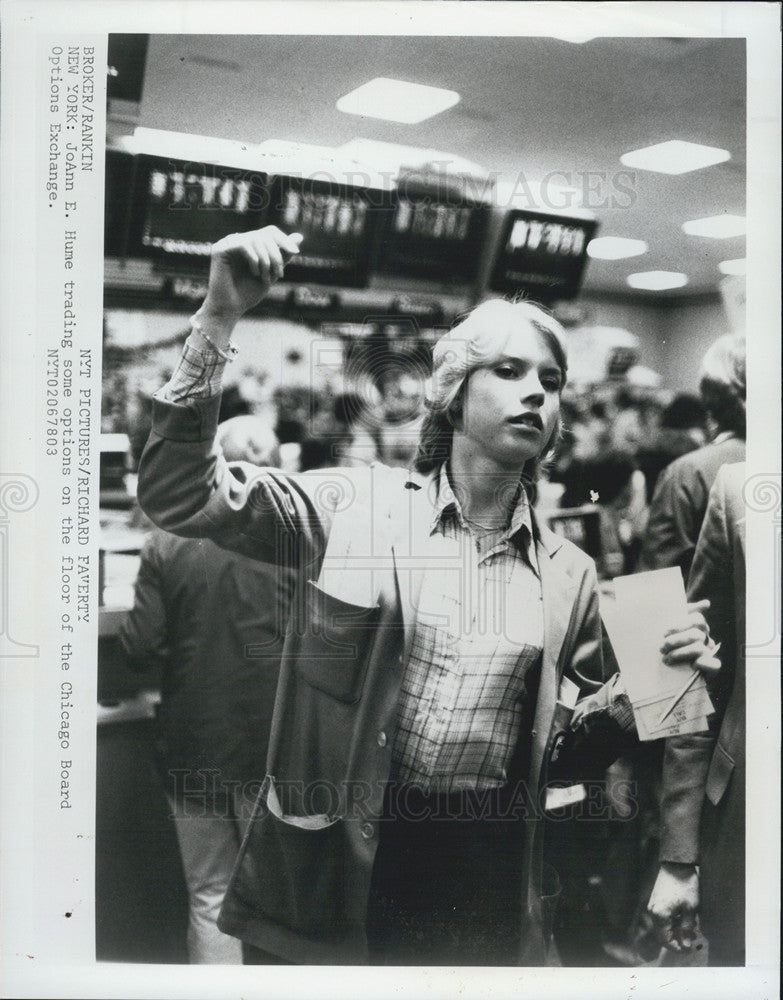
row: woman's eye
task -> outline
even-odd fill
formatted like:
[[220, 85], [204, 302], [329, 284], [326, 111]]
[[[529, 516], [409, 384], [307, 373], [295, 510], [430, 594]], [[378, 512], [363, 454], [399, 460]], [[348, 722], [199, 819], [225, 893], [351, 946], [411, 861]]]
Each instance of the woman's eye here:
[[546, 376], [541, 380], [543, 386], [548, 389], [556, 391], [560, 389], [560, 379], [555, 376]]
[[516, 376], [516, 370], [512, 366], [504, 365], [505, 366], [500, 366], [496, 369], [496, 373], [501, 377], [506, 378], [512, 378]]

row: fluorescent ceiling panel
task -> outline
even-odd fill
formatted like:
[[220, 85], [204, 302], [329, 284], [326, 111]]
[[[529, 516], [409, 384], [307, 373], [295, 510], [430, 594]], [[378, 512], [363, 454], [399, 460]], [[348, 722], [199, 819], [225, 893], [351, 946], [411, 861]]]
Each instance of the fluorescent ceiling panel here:
[[743, 235], [746, 231], [746, 217], [729, 214], [723, 214], [685, 222], [682, 227], [686, 234], [719, 239], [723, 239]]
[[629, 286], [636, 289], [649, 290], [663, 290], [681, 287], [687, 284], [687, 276], [681, 272], [659, 271], [648, 271], [628, 275], [626, 280]]
[[595, 259], [612, 260], [622, 259], [637, 256], [645, 253], [648, 249], [647, 243], [643, 241], [616, 237], [601, 237], [591, 240], [587, 247], [587, 252], [590, 257]]
[[620, 158], [622, 164], [629, 167], [672, 175], [679, 175], [723, 162], [730, 159], [730, 153], [724, 149], [677, 140], [676, 139], [625, 153]]
[[460, 99], [459, 94], [453, 91], [379, 76], [340, 98], [335, 105], [344, 113], [405, 124], [418, 124], [454, 106]]
[[728, 275], [746, 275], [746, 258], [738, 258], [720, 262], [718, 266], [722, 273]]

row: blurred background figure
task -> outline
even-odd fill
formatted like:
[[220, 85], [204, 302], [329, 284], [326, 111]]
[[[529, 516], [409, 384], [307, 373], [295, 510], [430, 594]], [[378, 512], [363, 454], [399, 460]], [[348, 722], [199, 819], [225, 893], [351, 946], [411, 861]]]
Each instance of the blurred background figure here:
[[[249, 812], [265, 772], [265, 759], [285, 628], [294, 582], [286, 570], [229, 552], [206, 540], [179, 538], [154, 528], [143, 546], [133, 605], [119, 635], [129, 665], [140, 671], [162, 668], [161, 701], [157, 711], [156, 759], [173, 816], [188, 894], [189, 914], [187, 940], [190, 963], [242, 964], [241, 943], [217, 930], [216, 921]], [[269, 466], [278, 464], [278, 441], [267, 421], [245, 414], [221, 424], [218, 439], [229, 461], [247, 461]]]
[[717, 339], [707, 352], [701, 365], [699, 390], [706, 412], [709, 443], [676, 459], [660, 476], [651, 505], [648, 527], [639, 567], [647, 570], [679, 565], [686, 579], [690, 568], [694, 550], [706, 509], [710, 489], [722, 464], [745, 461], [746, 346], [744, 335], [730, 334]]
[[634, 572], [646, 524], [647, 511], [643, 490], [634, 459], [628, 452], [611, 450], [584, 460], [574, 460], [561, 475], [565, 487], [560, 502], [562, 507], [570, 508], [592, 503], [598, 506], [600, 517], [601, 553], [597, 561], [599, 573], [605, 578]]
[[344, 392], [334, 397], [329, 406], [325, 404], [312, 422], [309, 431], [301, 441], [299, 471], [327, 468], [336, 466], [353, 467], [368, 465], [379, 458], [380, 447], [377, 420], [372, 414], [369, 405], [360, 393]]
[[710, 732], [667, 739], [663, 770], [661, 868], [648, 905], [666, 946], [676, 951], [687, 951], [693, 943], [697, 913], [709, 947], [710, 966], [744, 966], [745, 954], [745, 508], [742, 496], [745, 463], [724, 466], [717, 474], [693, 560], [688, 586], [689, 600], [710, 599], [711, 605], [705, 613], [713, 637], [722, 644], [719, 656], [723, 666], [709, 686], [716, 711], [710, 718]]
[[659, 423], [651, 438], [639, 448], [637, 458], [639, 466], [645, 477], [646, 494], [648, 503], [652, 500], [659, 475], [672, 462], [683, 455], [705, 445], [707, 441], [706, 430], [707, 414], [703, 403], [698, 396], [680, 392], [661, 413]]
[[366, 465], [378, 459], [380, 454], [380, 441], [377, 423], [373, 418], [369, 404], [359, 393], [343, 393], [334, 398], [333, 417], [336, 425], [337, 445], [334, 451], [334, 464], [351, 467]]
[[383, 461], [388, 465], [407, 468], [411, 468], [416, 453], [424, 414], [423, 379], [412, 366], [411, 371], [390, 368], [380, 381], [382, 422], [380, 429], [380, 442]]

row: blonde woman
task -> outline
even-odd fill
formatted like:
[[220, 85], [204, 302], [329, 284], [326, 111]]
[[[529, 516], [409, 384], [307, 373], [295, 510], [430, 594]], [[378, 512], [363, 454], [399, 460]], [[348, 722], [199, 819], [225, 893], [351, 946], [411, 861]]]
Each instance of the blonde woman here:
[[[240, 463], [229, 465], [213, 444], [222, 368], [232, 356], [231, 329], [242, 314], [260, 300], [299, 247], [300, 237], [269, 228], [225, 238], [213, 247], [208, 293], [195, 317], [180, 367], [155, 401], [154, 427], [140, 469], [139, 499], [149, 515], [169, 532], [210, 537], [223, 546], [297, 570], [299, 583], [285, 640], [265, 781], [222, 911], [220, 927], [246, 942], [248, 962], [543, 965], [552, 960], [550, 903], [557, 887], [544, 884], [543, 806], [550, 765], [561, 744], [554, 713], [561, 683], [567, 677], [583, 694], [574, 727], [610, 740], [634, 724], [613, 667], [604, 663], [594, 565], [587, 556], [537, 522], [530, 506], [538, 469], [557, 441], [566, 359], [560, 328], [548, 313], [529, 303], [484, 302], [436, 346], [428, 412], [414, 469], [329, 469], [293, 476]], [[710, 664], [704, 620], [697, 610], [661, 643], [671, 661]]]

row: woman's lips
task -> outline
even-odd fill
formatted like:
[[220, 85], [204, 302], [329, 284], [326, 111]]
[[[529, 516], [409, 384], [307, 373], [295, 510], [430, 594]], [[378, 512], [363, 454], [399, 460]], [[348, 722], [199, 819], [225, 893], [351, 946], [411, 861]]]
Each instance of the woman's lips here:
[[509, 418], [509, 422], [515, 426], [530, 427], [543, 431], [543, 422], [540, 416], [534, 413], [522, 414]]

